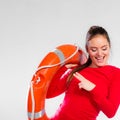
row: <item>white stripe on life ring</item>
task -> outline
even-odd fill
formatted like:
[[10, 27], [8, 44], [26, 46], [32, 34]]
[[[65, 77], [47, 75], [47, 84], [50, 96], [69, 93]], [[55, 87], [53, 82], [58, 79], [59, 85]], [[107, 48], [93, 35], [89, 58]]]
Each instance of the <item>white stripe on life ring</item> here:
[[[44, 109], [39, 112], [34, 113], [34, 119], [37, 119], [43, 117], [43, 116], [45, 113], [45, 109]], [[30, 112], [28, 112], [28, 118], [31, 118], [32, 117], [32, 113]]]
[[61, 66], [62, 66], [66, 63], [62, 61], [65, 61], [65, 57], [62, 51], [58, 49], [55, 49], [53, 52], [59, 57], [61, 64], [62, 62]]

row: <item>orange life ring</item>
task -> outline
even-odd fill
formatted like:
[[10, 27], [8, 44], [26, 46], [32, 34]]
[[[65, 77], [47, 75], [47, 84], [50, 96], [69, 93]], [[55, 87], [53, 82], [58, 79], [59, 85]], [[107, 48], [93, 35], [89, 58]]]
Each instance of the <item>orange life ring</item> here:
[[28, 120], [49, 120], [45, 111], [45, 103], [46, 95], [48, 91], [47, 92], [50, 83], [53, 77], [60, 67], [66, 64], [71, 63], [73, 63], [82, 64], [80, 63], [85, 61], [80, 59], [83, 57], [81, 56], [85, 56], [85, 55], [81, 49], [74, 45], [70, 44], [64, 44], [64, 45], [57, 46], [55, 50], [48, 53], [44, 58], [39, 65], [37, 70], [33, 76], [32, 80], [31, 81], [31, 86], [29, 90], [28, 97], [27, 109], [28, 115]]

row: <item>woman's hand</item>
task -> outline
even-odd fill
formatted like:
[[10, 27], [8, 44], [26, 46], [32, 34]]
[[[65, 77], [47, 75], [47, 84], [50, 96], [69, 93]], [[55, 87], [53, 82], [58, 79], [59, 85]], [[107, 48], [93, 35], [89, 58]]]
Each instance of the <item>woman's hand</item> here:
[[65, 67], [69, 69], [70, 68], [77, 67], [79, 65], [77, 64], [68, 64], [64, 65], [67, 66]]
[[80, 90], [81, 88], [87, 90], [85, 91], [90, 91], [94, 89], [96, 85], [88, 80], [80, 74], [77, 72], [72, 75], [77, 78], [80, 82], [79, 85], [78, 83]]

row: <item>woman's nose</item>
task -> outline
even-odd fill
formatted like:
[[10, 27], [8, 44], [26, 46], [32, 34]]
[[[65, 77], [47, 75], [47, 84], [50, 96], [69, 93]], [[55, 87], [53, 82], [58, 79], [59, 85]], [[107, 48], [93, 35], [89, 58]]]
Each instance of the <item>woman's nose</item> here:
[[98, 50], [97, 53], [98, 56], [101, 56], [102, 55], [102, 51], [100, 50]]

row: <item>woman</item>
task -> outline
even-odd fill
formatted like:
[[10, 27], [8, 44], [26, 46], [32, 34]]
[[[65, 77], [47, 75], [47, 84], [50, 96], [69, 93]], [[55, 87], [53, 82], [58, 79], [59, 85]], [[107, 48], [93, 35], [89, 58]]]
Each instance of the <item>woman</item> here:
[[88, 59], [86, 63], [82, 65], [75, 67], [75, 65], [73, 65], [69, 64], [64, 66], [59, 70], [59, 74], [55, 74], [53, 81], [55, 82], [56, 79], [60, 79], [58, 84], [54, 86], [49, 89], [52, 93], [49, 92], [48, 96], [46, 97], [51, 97], [54, 90], [56, 94], [65, 91], [65, 96], [63, 101], [56, 113], [54, 117], [50, 119], [53, 120], [96, 120], [99, 113], [101, 110], [108, 118], [112, 118], [115, 114], [118, 108], [120, 101], [120, 97], [119, 93], [120, 89], [120, 69], [114, 66], [108, 64], [108, 60], [110, 52], [111, 45], [109, 37], [107, 32], [103, 27], [97, 26], [91, 26], [89, 30], [86, 37], [86, 49], [88, 53]]

